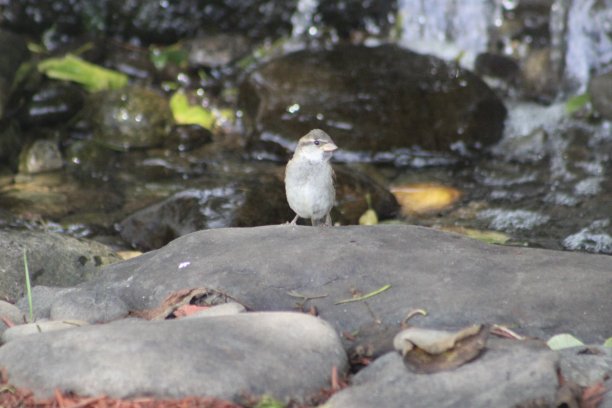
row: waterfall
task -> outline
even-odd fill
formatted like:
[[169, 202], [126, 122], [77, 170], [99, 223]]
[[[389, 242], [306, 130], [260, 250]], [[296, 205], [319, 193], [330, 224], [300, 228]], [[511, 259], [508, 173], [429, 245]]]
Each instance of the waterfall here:
[[612, 63], [612, 0], [555, 0], [555, 6], [564, 7], [567, 2], [571, 3], [567, 12], [565, 44], [565, 65], [564, 78], [566, 83], [571, 90], [579, 92], [584, 91], [591, 73], [593, 72], [599, 73], [602, 69], [609, 68]]
[[462, 64], [469, 67], [476, 55], [487, 49], [491, 27], [501, 24], [502, 7], [514, 7], [515, 2], [506, 0], [472, 0], [468, 1], [454, 0], [442, 0], [438, 1], [424, 0], [399, 0], [400, 18], [403, 22], [402, 45], [417, 51], [436, 55], [446, 59], [453, 59], [463, 54]]
[[[504, 12], [511, 12], [521, 5], [521, 0], [441, 0], [437, 1], [425, 0], [399, 0], [400, 17], [403, 30], [401, 44], [416, 51], [435, 55], [448, 60], [462, 56], [461, 64], [471, 69], [473, 60], [479, 53], [492, 49], [490, 42], [497, 31], [504, 23]], [[551, 68], [554, 74], [563, 80], [559, 91], [582, 92], [585, 88], [591, 74], [610, 67], [612, 63], [612, 0], [551, 0], [549, 19]], [[503, 42], [509, 45], [512, 40], [502, 36]], [[511, 53], [509, 48], [503, 52]]]
[[297, 9], [290, 19], [293, 27], [292, 32], [292, 37], [295, 38], [303, 36], [304, 34], [315, 35], [317, 34], [317, 29], [313, 24], [313, 17], [317, 9], [319, 2], [318, 0], [298, 0]]

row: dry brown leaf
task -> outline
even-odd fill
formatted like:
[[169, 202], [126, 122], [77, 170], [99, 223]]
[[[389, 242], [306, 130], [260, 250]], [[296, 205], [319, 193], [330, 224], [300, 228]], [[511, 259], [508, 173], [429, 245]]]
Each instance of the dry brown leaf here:
[[[431, 373], [450, 370], [458, 367], [476, 358], [485, 347], [489, 329], [480, 325], [474, 325], [454, 333], [439, 331], [437, 335], [435, 330], [420, 329], [415, 331], [410, 328], [399, 333], [394, 340], [394, 347], [404, 353], [404, 361], [409, 368], [418, 373]], [[405, 331], [413, 331], [406, 335]]]
[[132, 312], [134, 316], [150, 320], [163, 320], [172, 317], [176, 317], [175, 312], [182, 307], [186, 305], [203, 306], [212, 306], [225, 303], [232, 301], [240, 304], [237, 300], [222, 292], [213, 289], [201, 288], [193, 288], [191, 289], [184, 289], [176, 291], [167, 296], [160, 306], [150, 309], [140, 311]]
[[580, 399], [580, 408], [595, 408], [600, 405], [603, 400], [604, 395], [608, 392], [612, 392], [612, 390], [607, 390], [603, 382], [601, 382], [589, 387], [588, 387], [583, 390], [582, 395]]
[[439, 330], [426, 329], [417, 327], [410, 327], [402, 331], [396, 335], [393, 342], [394, 347], [404, 355], [409, 351], [415, 347], [419, 348], [430, 354], [439, 354], [453, 348], [456, 342], [466, 337], [471, 336], [479, 332], [483, 325], [473, 325], [456, 332], [451, 332]]

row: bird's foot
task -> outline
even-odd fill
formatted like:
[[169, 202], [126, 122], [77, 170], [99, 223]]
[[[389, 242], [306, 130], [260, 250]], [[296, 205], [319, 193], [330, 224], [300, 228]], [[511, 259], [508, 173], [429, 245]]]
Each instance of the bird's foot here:
[[297, 214], [292, 221], [287, 223], [288, 224], [293, 226], [297, 225], [297, 221], [299, 217]]

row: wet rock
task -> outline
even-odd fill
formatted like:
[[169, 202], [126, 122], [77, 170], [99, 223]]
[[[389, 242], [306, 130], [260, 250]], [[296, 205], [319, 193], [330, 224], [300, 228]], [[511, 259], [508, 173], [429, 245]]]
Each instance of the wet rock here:
[[120, 260], [108, 247], [92, 241], [80, 240], [63, 235], [52, 233], [10, 230], [0, 230], [0, 244], [3, 249], [0, 253], [0, 295], [6, 299], [16, 299], [23, 295], [25, 286], [24, 279], [24, 268], [23, 249], [27, 250], [28, 264], [32, 285], [70, 286], [92, 278], [101, 272], [100, 266]]
[[608, 120], [612, 120], [612, 72], [607, 73], [592, 77], [589, 83], [588, 90], [593, 105], [596, 111]]
[[352, 386], [337, 393], [327, 402], [328, 407], [341, 408], [355, 408], [381, 406], [392, 408], [399, 407], [453, 407], [457, 406], [482, 407], [502, 407], [529, 406], [529, 404], [542, 404], [532, 406], [554, 406], [558, 384], [556, 365], [558, 358], [555, 353], [549, 350], [535, 350], [521, 346], [497, 345], [491, 347], [475, 361], [450, 371], [427, 375], [416, 374], [407, 369], [399, 353], [390, 353], [378, 359], [355, 376]]
[[47, 82], [40, 87], [26, 102], [20, 115], [20, 121], [25, 127], [42, 126], [51, 126], [59, 124], [64, 124], [78, 113], [83, 108], [85, 98], [81, 88], [73, 84], [66, 82]]
[[77, 175], [83, 177], [108, 178], [115, 173], [117, 167], [120, 160], [120, 153], [101, 144], [90, 140], [80, 140], [72, 143], [65, 149], [65, 159], [67, 167]]
[[104, 0], [94, 2], [88, 1], [82, 2], [70, 0], [62, 0], [52, 3], [42, 2], [35, 0], [9, 0], [2, 3], [0, 11], [2, 26], [7, 27], [14, 31], [34, 35], [41, 35], [47, 30], [53, 27], [57, 37], [68, 34], [82, 33], [87, 29], [93, 32], [102, 32], [104, 28], [105, 16], [105, 9], [109, 2]]
[[34, 335], [38, 335], [42, 333], [58, 331], [77, 328], [88, 324], [85, 322], [74, 320], [56, 321], [53, 320], [49, 321], [41, 321], [15, 326], [8, 329], [2, 334], [1, 339], [2, 343], [6, 344], [15, 340], [22, 340], [26, 337]]
[[521, 79], [522, 88], [525, 96], [547, 103], [551, 102], [554, 98], [558, 90], [561, 83], [559, 72], [555, 72], [550, 54], [551, 52], [550, 48], [545, 48], [534, 50], [528, 54], [523, 63]]
[[509, 84], [514, 84], [518, 78], [520, 73], [520, 69], [517, 62], [506, 56], [490, 53], [483, 53], [478, 55], [475, 61], [474, 71], [479, 75], [501, 79]]
[[203, 66], [213, 68], [225, 66], [234, 61], [246, 55], [251, 49], [251, 45], [247, 38], [238, 34], [218, 34], [216, 35], [210, 35], [189, 40], [186, 45], [189, 54], [188, 58], [191, 65], [196, 66]]
[[178, 125], [173, 127], [171, 132], [164, 143], [165, 147], [174, 149], [180, 152], [185, 152], [193, 150], [201, 146], [212, 142], [212, 132], [198, 125]]
[[13, 171], [17, 170], [19, 154], [24, 143], [24, 139], [20, 128], [16, 121], [12, 120], [8, 120], [6, 121], [0, 121], [0, 159], [9, 165], [9, 166]]
[[372, 1], [354, 0], [341, 0], [331, 2], [322, 2], [318, 3], [317, 11], [314, 17], [315, 21], [320, 21], [324, 24], [335, 28], [341, 38], [349, 38], [353, 32], [364, 32], [370, 35], [386, 35], [392, 27], [397, 10], [397, 3], [379, 0]]
[[95, 291], [84, 291], [79, 291], [69, 292], [58, 298], [53, 303], [50, 309], [50, 318], [53, 320], [78, 320], [90, 323], [98, 323], [111, 321], [126, 317], [129, 311], [125, 303], [115, 296], [111, 294], [102, 294]]
[[167, 101], [164, 97], [149, 89], [136, 86], [130, 86], [117, 90], [102, 91], [92, 95], [89, 105], [94, 134], [94, 140], [114, 149], [125, 150], [132, 148], [146, 148], [162, 144], [169, 131], [173, 121], [172, 115]]
[[50, 140], [37, 140], [23, 149], [20, 155], [19, 164], [19, 172], [29, 174], [42, 173], [57, 170], [63, 168], [63, 159], [57, 143]]
[[[21, 63], [29, 58], [29, 53], [25, 39], [20, 36], [10, 32], [0, 29], [0, 118], [4, 117], [5, 108], [10, 96], [13, 83], [14, 77]], [[1, 16], [0, 21], [2, 21]]]
[[579, 250], [588, 252], [599, 253], [612, 254], [612, 227], [609, 219], [601, 219], [593, 222], [588, 226], [575, 233], [564, 238], [562, 242], [563, 247], [568, 250]]
[[250, 38], [272, 37], [290, 33], [290, 19], [295, 9], [295, 1], [280, 2], [268, 0], [234, 0], [219, 2], [208, 2], [204, 8], [198, 0], [180, 0], [169, 3], [147, 0], [137, 0], [139, 1], [122, 3], [120, 7], [110, 9], [112, 25], [109, 26], [111, 33], [126, 38], [136, 38], [145, 43], [169, 44], [183, 38], [193, 37], [204, 29], [209, 32], [232, 33], [240, 33]]
[[50, 172], [25, 175], [19, 174], [14, 178], [14, 182], [3, 189], [3, 207], [16, 215], [28, 219], [58, 219], [70, 214], [101, 212], [109, 213], [123, 204], [124, 198], [116, 191], [115, 187], [104, 182], [87, 178], [87, 183], [83, 183], [66, 172]]
[[176, 194], [161, 202], [134, 213], [120, 223], [120, 234], [123, 239], [135, 248], [145, 251], [158, 248], [178, 237], [202, 229], [226, 227], [230, 224], [233, 211], [238, 207], [243, 200], [243, 194], [235, 186], [227, 185], [225, 186], [213, 186], [207, 189], [197, 190], [186, 190]]
[[[184, 190], [161, 202], [138, 211], [128, 217], [120, 223], [120, 233], [122, 238], [132, 246], [144, 251], [159, 248], [178, 237], [202, 229], [233, 227], [246, 227], [286, 223], [295, 217], [286, 200], [284, 184], [284, 169], [280, 168], [273, 172], [259, 171], [255, 175], [238, 175], [231, 181], [225, 181], [220, 177], [216, 180], [202, 180], [198, 184], [203, 185], [208, 184], [209, 188]], [[370, 194], [373, 208], [381, 220], [392, 218], [397, 214], [399, 206], [394, 196], [384, 187], [362, 172], [337, 166], [336, 173], [337, 206], [332, 212], [332, 221], [342, 224], [357, 224], [359, 218], [368, 208], [366, 195]]]
[[433, 57], [421, 55], [391, 45], [372, 48], [357, 46], [340, 46], [330, 50], [302, 50], [266, 63], [251, 74], [241, 86], [240, 101], [245, 110], [246, 122], [255, 138], [276, 142], [291, 150], [299, 136], [314, 128], [321, 128], [327, 131], [341, 148], [335, 155], [337, 159], [345, 161], [361, 160], [383, 162], [407, 162], [416, 152], [427, 151], [443, 153], [454, 151], [465, 154], [496, 142], [501, 137], [506, 110], [502, 103], [484, 83], [472, 73]]
[[106, 63], [109, 68], [114, 69], [127, 75], [132, 78], [149, 82], [156, 78], [156, 69], [150, 57], [149, 50], [132, 46], [122, 47], [116, 46], [109, 49], [106, 58]]
[[336, 210], [332, 212], [332, 220], [343, 225], [358, 224], [359, 218], [368, 208], [366, 196], [369, 194], [371, 199], [371, 205], [380, 220], [385, 220], [395, 217], [398, 213], [400, 207], [394, 195], [384, 186], [380, 184], [363, 172], [348, 167], [340, 166], [335, 166], [336, 182]]
[[271, 395], [278, 399], [304, 401], [329, 384], [333, 366], [341, 373], [347, 369], [347, 360], [339, 338], [329, 324], [312, 316], [299, 313], [244, 313], [235, 315], [196, 319], [184, 319], [160, 321], [124, 320], [109, 324], [84, 327], [65, 331], [25, 337], [19, 341], [9, 343], [0, 348], [0, 365], [7, 369], [11, 384], [32, 389], [37, 397], [51, 396], [56, 388], [70, 390], [80, 395], [96, 396], [102, 394], [117, 398], [144, 396], [171, 398], [190, 396], [211, 396], [238, 401], [246, 395], [252, 396]]

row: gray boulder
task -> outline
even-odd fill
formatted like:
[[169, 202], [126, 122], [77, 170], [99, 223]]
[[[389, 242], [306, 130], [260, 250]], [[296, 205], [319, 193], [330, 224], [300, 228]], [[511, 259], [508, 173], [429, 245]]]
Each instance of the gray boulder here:
[[24, 295], [25, 279], [23, 249], [27, 250], [28, 264], [32, 285], [65, 286], [72, 286], [92, 278], [101, 273], [101, 266], [121, 260], [109, 247], [99, 243], [83, 239], [78, 239], [56, 233], [14, 230], [0, 230], [0, 278], [0, 295], [10, 300], [15, 300]]
[[[221, 290], [252, 310], [275, 311], [314, 306], [338, 331], [352, 331], [379, 321], [391, 327], [398, 324], [412, 308], [425, 308], [430, 314], [425, 318], [419, 318], [419, 324], [437, 328], [455, 328], [477, 323], [497, 323], [509, 325], [522, 334], [546, 338], [559, 333], [571, 333], [586, 342], [601, 343], [612, 333], [610, 285], [610, 257], [606, 256], [490, 245], [457, 235], [420, 227], [391, 225], [367, 227], [358, 226], [322, 228], [280, 225], [267, 227], [206, 230], [186, 235], [159, 249], [130, 260], [105, 267], [98, 279], [82, 284], [77, 290], [94, 290], [119, 298], [133, 311], [157, 307], [172, 292], [186, 288], [205, 288]], [[386, 285], [391, 285], [389, 289], [366, 300], [341, 304], [336, 302], [352, 298], [355, 292], [366, 294]]]
[[144, 395], [171, 398], [190, 396], [208, 396], [237, 400], [245, 396], [272, 395], [281, 400], [292, 398], [304, 400], [329, 384], [333, 366], [343, 373], [347, 367], [347, 359], [337, 334], [326, 322], [308, 315], [299, 313], [248, 313], [196, 319], [149, 321], [129, 319], [105, 325], [87, 326], [64, 331], [30, 335], [18, 341], [10, 342], [0, 348], [0, 365], [8, 370], [11, 384], [32, 389], [38, 397], [52, 396], [55, 389], [74, 392], [80, 395], [107, 395], [118, 399]]

